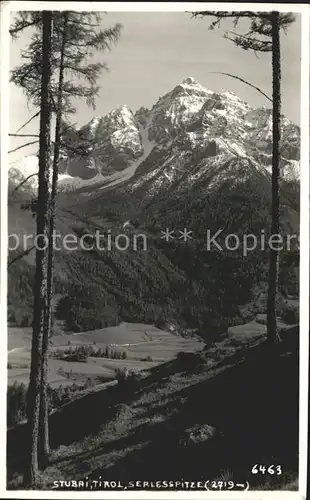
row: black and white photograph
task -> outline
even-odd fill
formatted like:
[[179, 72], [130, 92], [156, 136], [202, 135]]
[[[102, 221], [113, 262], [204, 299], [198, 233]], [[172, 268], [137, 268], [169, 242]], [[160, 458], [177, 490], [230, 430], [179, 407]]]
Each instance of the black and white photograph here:
[[1, 258], [2, 384], [6, 410], [3, 419], [3, 498], [30, 498], [36, 490], [41, 498], [172, 498], [241, 498], [261, 499], [269, 493], [296, 499], [306, 498], [308, 383], [309, 261], [309, 10], [306, 4], [173, 3], [11, 2], [3, 2], [1, 28]]

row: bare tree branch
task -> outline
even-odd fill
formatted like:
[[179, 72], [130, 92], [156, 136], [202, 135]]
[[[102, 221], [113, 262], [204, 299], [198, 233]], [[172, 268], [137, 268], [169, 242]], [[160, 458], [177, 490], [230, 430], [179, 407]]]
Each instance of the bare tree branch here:
[[12, 194], [14, 193], [21, 187], [31, 178], [38, 175], [38, 172], [31, 174], [24, 179], [21, 183], [16, 186], [12, 192]]
[[13, 263], [27, 255], [34, 249], [35, 249], [35, 246], [33, 246], [31, 247], [25, 251], [18, 255], [14, 258], [13, 258], [11, 262], [8, 263], [8, 267], [10, 267]]
[[19, 130], [21, 130], [27, 125], [35, 118], [39, 116], [40, 112], [39, 110], [35, 115], [34, 115], [24, 124], [15, 132], [17, 133], [21, 131]]
[[32, 21], [27, 23], [26, 23], [23, 25], [15, 28], [11, 28], [9, 31], [10, 34], [13, 38], [18, 33], [24, 29], [38, 24], [38, 22], [36, 21]]
[[269, 42], [261, 40], [257, 40], [253, 38], [247, 37], [245, 37], [241, 35], [234, 35], [234, 38], [229, 36], [228, 32], [223, 35], [223, 39], [224, 38], [233, 42], [234, 43], [245, 50], [251, 50], [255, 52], [271, 52], [272, 50], [272, 46]]
[[244, 83], [258, 91], [260, 93], [272, 103], [273, 101], [272, 99], [259, 88], [255, 86], [247, 81], [237, 76], [233, 75], [229, 73], [223, 72], [211, 72], [209, 73], [216, 74], [220, 74], [228, 76], [236, 79]]
[[251, 43], [253, 43], [257, 42], [260, 46], [259, 50], [261, 51], [265, 51], [267, 52], [272, 50], [272, 42], [268, 40], [255, 40], [257, 39], [251, 37], [250, 34], [254, 33], [253, 32], [245, 35], [239, 34], [233, 31], [229, 30], [230, 31], [226, 32], [232, 34], [235, 38], [236, 39], [228, 38], [232, 41], [239, 39], [243, 39]]
[[35, 140], [37, 141], [33, 141], [20, 146], [12, 150], [8, 151], [9, 154], [17, 151], [18, 150], [28, 146], [39, 142], [39, 140]]
[[11, 137], [34, 137], [39, 138], [39, 135], [37, 134], [7, 134]]

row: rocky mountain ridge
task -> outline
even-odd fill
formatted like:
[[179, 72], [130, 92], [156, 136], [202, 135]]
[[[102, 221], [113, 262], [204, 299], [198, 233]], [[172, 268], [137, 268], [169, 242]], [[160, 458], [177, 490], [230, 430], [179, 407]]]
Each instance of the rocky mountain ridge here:
[[[159, 98], [156, 104], [149, 110], [143, 107], [134, 113], [125, 104], [101, 117], [96, 117], [79, 130], [71, 130], [64, 135], [59, 184], [62, 190], [72, 190], [82, 187], [93, 186], [104, 187], [118, 184], [125, 180], [132, 178], [132, 190], [153, 179], [156, 185], [171, 183], [181, 174], [187, 173], [188, 182], [194, 182], [209, 174], [212, 168], [218, 168], [225, 164], [237, 161], [267, 175], [271, 172], [272, 156], [272, 111], [265, 107], [254, 109], [231, 92], [216, 93], [202, 86], [192, 78], [186, 78], [170, 92]], [[282, 130], [281, 153], [281, 169], [282, 177], [287, 180], [295, 180], [299, 178], [299, 154], [300, 132], [299, 127], [283, 116], [281, 126]], [[9, 176], [11, 185], [15, 185], [37, 170], [37, 156], [30, 156], [10, 165]], [[145, 172], [142, 165], [146, 159], [152, 160], [150, 155], [158, 155], [158, 161], [151, 161], [152, 167]], [[24, 184], [24, 189], [35, 190], [37, 181], [35, 175]]]

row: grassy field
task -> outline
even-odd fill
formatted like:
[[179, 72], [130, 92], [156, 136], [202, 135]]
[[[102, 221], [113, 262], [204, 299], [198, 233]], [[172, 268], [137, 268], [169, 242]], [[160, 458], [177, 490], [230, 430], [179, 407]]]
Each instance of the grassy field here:
[[[127, 358], [123, 360], [100, 358], [88, 358], [87, 363], [63, 361], [56, 359], [49, 358], [49, 367], [48, 380], [52, 387], [86, 381], [87, 377], [100, 380], [105, 379], [109, 380], [115, 378], [115, 368], [125, 368], [137, 371], [144, 370], [171, 359], [181, 351], [197, 351], [203, 347], [203, 342], [196, 339], [187, 339], [159, 329], [151, 325], [122, 323], [118, 326], [77, 334], [52, 336], [50, 349], [66, 349], [69, 342], [72, 347], [83, 345], [95, 345], [104, 349], [107, 344], [113, 349], [126, 352]], [[31, 343], [31, 328], [8, 328], [8, 361], [11, 367], [8, 371], [8, 383], [21, 382], [28, 383], [29, 379]], [[153, 361], [142, 361], [148, 357]]]
[[[185, 338], [157, 328], [151, 325], [128, 323], [122, 323], [118, 326], [76, 334], [52, 336], [50, 350], [66, 349], [70, 343], [72, 347], [84, 345], [94, 345], [98, 348], [104, 348], [108, 345], [113, 350], [126, 352], [126, 359], [122, 360], [103, 358], [88, 358], [87, 363], [71, 362], [50, 358], [48, 378], [50, 385], [53, 387], [86, 381], [88, 377], [98, 382], [115, 378], [115, 370], [126, 368], [136, 372], [151, 368], [161, 363], [171, 360], [180, 352], [193, 352], [202, 350], [204, 343], [196, 338]], [[28, 384], [29, 378], [32, 328], [8, 328], [8, 361], [10, 368], [8, 372], [8, 385], [16, 381]], [[266, 325], [253, 321], [247, 324], [228, 328], [228, 338], [240, 346], [254, 340], [259, 340], [266, 337]], [[281, 328], [286, 329], [285, 324], [281, 323]]]
[[[76, 334], [54, 336], [51, 340], [50, 350], [65, 350], [69, 344], [73, 347], [84, 345], [91, 345], [104, 349], [107, 345], [113, 350], [126, 352], [126, 359], [93, 358], [89, 357], [86, 363], [66, 361], [50, 358], [48, 370], [48, 381], [53, 388], [61, 385], [70, 385], [74, 383], [83, 383], [89, 378], [99, 382], [115, 378], [115, 370], [126, 368], [136, 372], [145, 370], [175, 358], [179, 352], [195, 352], [201, 350], [205, 344], [198, 338], [185, 338], [157, 328], [151, 325], [131, 323], [122, 323], [118, 326]], [[8, 328], [8, 361], [10, 368], [8, 372], [8, 385], [16, 381], [28, 384], [30, 365], [31, 338], [32, 332], [31, 328]], [[247, 324], [228, 328], [228, 341], [242, 346], [252, 341], [264, 339], [266, 335], [266, 325], [253, 321]], [[289, 328], [283, 323], [279, 323], [282, 329]]]
[[[42, 475], [38, 488], [50, 490], [55, 480], [86, 479], [97, 480], [100, 476], [106, 480], [117, 480], [126, 485], [127, 481], [142, 480], [147, 481], [180, 479], [198, 481], [209, 479], [233, 480], [235, 483], [249, 481], [251, 489], [297, 489], [298, 459], [298, 434], [299, 368], [298, 331], [294, 327], [284, 333], [277, 353], [269, 353], [262, 334], [258, 339], [253, 326], [248, 338], [244, 335], [239, 341], [231, 335], [224, 340], [202, 350], [199, 356], [204, 362], [198, 371], [185, 363], [186, 355], [152, 367], [140, 378], [127, 385], [117, 385], [106, 388], [91, 388], [88, 393], [67, 404], [51, 415], [50, 426], [52, 453], [50, 464]], [[21, 425], [8, 432], [8, 488], [18, 488], [22, 477], [25, 447], [23, 443], [25, 426]], [[282, 476], [251, 475], [253, 464], [280, 464], [283, 472]], [[207, 429], [214, 429], [216, 434], [210, 437]], [[115, 360], [102, 360], [107, 364]]]

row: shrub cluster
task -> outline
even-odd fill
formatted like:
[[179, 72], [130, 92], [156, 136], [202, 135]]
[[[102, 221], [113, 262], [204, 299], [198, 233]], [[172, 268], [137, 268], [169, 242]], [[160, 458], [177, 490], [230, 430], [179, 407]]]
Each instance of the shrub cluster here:
[[122, 388], [126, 387], [126, 389], [131, 387], [142, 379], [148, 376], [148, 373], [145, 371], [135, 372], [134, 370], [125, 368], [116, 368], [115, 371], [115, 377], [118, 382], [118, 387]]
[[55, 359], [60, 359], [65, 361], [86, 362], [89, 357], [103, 358], [116, 359], [126, 359], [127, 355], [126, 351], [117, 351], [112, 349], [107, 346], [103, 349], [92, 345], [83, 345], [74, 347], [70, 346], [64, 350], [59, 349], [52, 350], [49, 356]]
[[206, 359], [203, 353], [197, 352], [198, 353], [192, 352], [186, 352], [182, 351], [177, 354], [177, 361], [181, 369], [186, 371], [190, 373], [194, 373], [199, 372], [201, 371], [206, 361]]
[[7, 392], [7, 425], [12, 426], [16, 425], [27, 417], [27, 389], [26, 385], [22, 383], [14, 382], [14, 384], [9, 386]]
[[[27, 418], [27, 399], [28, 387], [23, 383], [14, 382], [14, 384], [8, 386], [7, 395], [7, 426], [10, 427], [18, 424]], [[75, 383], [71, 385], [65, 386], [60, 385], [58, 388], [52, 388], [49, 384], [48, 389], [49, 406], [50, 410], [58, 408], [69, 401], [73, 395], [95, 385], [95, 383], [92, 379], [88, 378], [85, 383], [80, 385]]]
[[280, 317], [282, 318], [284, 322], [291, 325], [300, 323], [299, 322], [299, 307], [289, 304], [285, 303], [279, 312]]
[[142, 363], [143, 362], [152, 362], [153, 360], [151, 356], [147, 356], [143, 358], [141, 358]]

